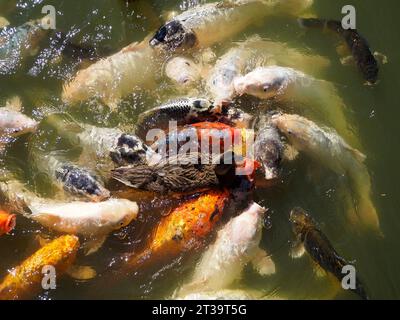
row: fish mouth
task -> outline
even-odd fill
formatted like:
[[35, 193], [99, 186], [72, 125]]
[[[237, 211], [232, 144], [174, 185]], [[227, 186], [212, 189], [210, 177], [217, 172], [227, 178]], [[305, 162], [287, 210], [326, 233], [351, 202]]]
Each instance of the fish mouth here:
[[6, 225], [6, 233], [8, 233], [14, 229], [16, 225], [16, 215], [10, 215], [7, 220]]

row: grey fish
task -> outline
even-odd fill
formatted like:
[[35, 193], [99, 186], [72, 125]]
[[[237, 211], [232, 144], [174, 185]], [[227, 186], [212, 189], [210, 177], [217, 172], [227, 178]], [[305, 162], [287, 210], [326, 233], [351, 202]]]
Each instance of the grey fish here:
[[356, 149], [351, 147], [337, 132], [328, 128], [321, 128], [315, 123], [303, 117], [293, 114], [274, 114], [271, 118], [272, 123], [284, 134], [290, 144], [298, 151], [303, 152], [342, 177], [348, 177], [354, 194], [356, 195], [357, 205], [348, 212], [350, 218], [354, 223], [358, 223], [365, 228], [372, 230], [381, 234], [379, 223], [379, 216], [372, 199], [372, 184], [368, 169], [364, 162], [367, 157]]
[[253, 0], [225, 0], [217, 2], [207, 3], [193, 7], [183, 12], [164, 24], [154, 35], [150, 41], [150, 45], [154, 48], [159, 48], [165, 51], [173, 52], [186, 50], [198, 47], [204, 48], [223, 41], [239, 33], [252, 24], [270, 15], [282, 13], [296, 15], [303, 11], [311, 6], [313, 0], [293, 0], [275, 1]]
[[97, 177], [87, 169], [81, 168], [69, 162], [65, 162], [57, 157], [56, 156], [55, 152], [44, 155], [39, 152], [36, 152], [31, 155], [38, 170], [48, 175], [52, 181], [54, 181], [63, 189], [73, 195], [87, 198], [93, 201], [100, 201], [110, 197], [110, 193], [103, 185], [99, 178]]
[[0, 107], [0, 137], [7, 136], [17, 137], [18, 136], [30, 132], [34, 132], [38, 125], [36, 121], [32, 119], [18, 111], [11, 109], [7, 107]]
[[13, 27], [7, 26], [0, 31], [0, 75], [7, 75], [16, 73], [23, 64], [24, 60], [37, 53], [40, 47], [41, 42], [44, 40], [49, 33], [49, 30], [42, 29], [41, 20], [36, 20], [34, 21], [30, 21], [18, 27]]
[[344, 29], [340, 21], [311, 18], [306, 19], [302, 18], [298, 20], [302, 27], [311, 28], [328, 29], [338, 34], [346, 43], [358, 68], [366, 81], [370, 84], [374, 84], [377, 82], [379, 70], [378, 63], [374, 56], [366, 39], [360, 35], [358, 31], [354, 29]]
[[53, 114], [45, 120], [57, 130], [59, 134], [69, 142], [72, 146], [79, 146], [83, 149], [78, 163], [85, 164], [89, 164], [94, 157], [96, 158], [95, 169], [103, 176], [108, 176], [109, 171], [114, 168], [115, 165], [120, 166], [136, 163], [145, 163], [154, 155], [154, 151], [144, 143], [140, 138], [133, 134], [126, 133], [117, 128], [103, 128], [76, 122], [73, 118], [58, 114]]
[[258, 130], [254, 145], [255, 159], [261, 163], [264, 169], [266, 179], [269, 180], [278, 178], [280, 169], [281, 162], [283, 157], [284, 147], [282, 140], [277, 129], [274, 125], [268, 121], [267, 117], [261, 117], [258, 123]]
[[[35, 76], [42, 72], [44, 67], [52, 63], [62, 55], [78, 61], [83, 59], [94, 60], [99, 59], [101, 55], [107, 54], [109, 50], [105, 49], [98, 50], [88, 45], [84, 45], [73, 43], [68, 36], [61, 32], [50, 29], [46, 29], [42, 26], [46, 24], [46, 17], [29, 21], [17, 27], [7, 26], [0, 30], [0, 75], [9, 75], [17, 73], [21, 71], [28, 71], [28, 74]], [[32, 62], [32, 66], [26, 64]]]
[[178, 125], [183, 125], [207, 115], [210, 115], [214, 107], [211, 101], [200, 98], [180, 98], [182, 99], [173, 100], [167, 103], [149, 110], [141, 114], [138, 119], [135, 130], [135, 133], [141, 137], [146, 137], [148, 130], [155, 129], [167, 129], [169, 121], [176, 121]]
[[[314, 262], [315, 261], [323, 270], [332, 274], [341, 282], [343, 278], [346, 274], [342, 272], [344, 266], [351, 264], [339, 255], [335, 250], [326, 236], [319, 230], [315, 221], [304, 209], [296, 207], [290, 213], [290, 223], [291, 221], [293, 231], [296, 237], [296, 245], [294, 248], [294, 252], [293, 257], [298, 257], [307, 252]], [[357, 277], [356, 282], [356, 288], [351, 290], [357, 294], [363, 299], [369, 299], [360, 280]]]
[[84, 169], [71, 164], [64, 164], [56, 170], [55, 175], [56, 179], [61, 183], [62, 183], [65, 190], [73, 194], [84, 196], [96, 201], [100, 201], [106, 199], [110, 197], [110, 193], [102, 184], [99, 179], [88, 171]]
[[217, 121], [233, 125], [239, 127], [247, 127], [253, 118], [241, 110], [230, 105], [220, 107], [214, 106], [213, 102], [206, 99], [198, 98], [181, 98], [167, 103], [161, 106], [149, 110], [141, 114], [138, 119], [135, 132], [140, 138], [145, 138], [149, 130], [154, 129], [159, 129], [166, 130], [170, 121], [176, 121], [178, 126], [204, 121]]

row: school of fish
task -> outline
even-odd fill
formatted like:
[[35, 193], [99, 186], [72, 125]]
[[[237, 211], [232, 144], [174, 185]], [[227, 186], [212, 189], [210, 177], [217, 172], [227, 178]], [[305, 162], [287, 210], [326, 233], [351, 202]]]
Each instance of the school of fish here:
[[[168, 299], [213, 300], [282, 299], [262, 290], [248, 288], [242, 283], [245, 270], [266, 281], [279, 273], [279, 266], [262, 240], [272, 234], [265, 224], [268, 219], [268, 204], [253, 195], [256, 188], [272, 188], [284, 180], [285, 167], [295, 164], [299, 156], [309, 158], [312, 164], [335, 174], [339, 184], [347, 186], [347, 207], [343, 215], [355, 232], [383, 237], [378, 209], [374, 203], [373, 182], [367, 164], [365, 151], [350, 116], [351, 106], [346, 105], [334, 83], [323, 79], [332, 61], [310, 49], [252, 35], [245, 38], [239, 37], [248, 27], [281, 17], [297, 21], [303, 29], [331, 30], [342, 38], [351, 53], [346, 62], [353, 60], [367, 85], [378, 85], [379, 65], [366, 40], [355, 30], [345, 30], [338, 21], [312, 17], [314, 0], [219, 0], [193, 5], [179, 13], [169, 12], [151, 20], [158, 24], [153, 32], [113, 53], [99, 57], [99, 51], [87, 45], [73, 42], [64, 33], [43, 28], [44, 18], [13, 27], [6, 18], [0, 19], [0, 75], [4, 77], [34, 75], [30, 59], [43, 53], [43, 44], [56, 37], [62, 44], [57, 53], [79, 61], [81, 69], [63, 81], [57, 101], [62, 107], [57, 111], [30, 112], [17, 95], [0, 102], [0, 240], [9, 241], [29, 227], [40, 238], [6, 270], [0, 270], [0, 300], [36, 299], [46, 291], [41, 285], [43, 267], [54, 267], [58, 277], [70, 277], [76, 281], [93, 282], [93, 297], [106, 298], [101, 289], [135, 285], [172, 275], [176, 265], [184, 269], [167, 295]], [[293, 232], [292, 258], [298, 258], [307, 252], [317, 273], [333, 279], [337, 284], [343, 279], [342, 268], [352, 263], [339, 255], [311, 213], [297, 207], [285, 213]], [[144, 92], [158, 95], [159, 105], [147, 105], [135, 119], [129, 119], [128, 125], [99, 126], [75, 120], [73, 113], [89, 103], [92, 111], [109, 110], [109, 116], [117, 115], [132, 98]], [[9, 165], [8, 152], [18, 140], [25, 141], [26, 157], [31, 172], [27, 176]], [[112, 254], [112, 262], [103, 267], [78, 265], [86, 256]], [[369, 299], [368, 284], [361, 274], [356, 277], [355, 297]], [[112, 245], [119, 241], [124, 251], [112, 251]], [[44, 181], [47, 188], [37, 188], [36, 181]], [[52, 57], [50, 64], [58, 64], [61, 59]], [[163, 86], [175, 93], [160, 93]], [[147, 6], [143, 5], [144, 14], [149, 13]]]

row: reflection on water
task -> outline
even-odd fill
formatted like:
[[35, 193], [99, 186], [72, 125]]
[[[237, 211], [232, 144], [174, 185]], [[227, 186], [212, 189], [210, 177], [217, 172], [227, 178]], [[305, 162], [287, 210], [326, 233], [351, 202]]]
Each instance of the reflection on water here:
[[[291, 47], [308, 49], [329, 58], [331, 65], [320, 77], [334, 83], [341, 97], [350, 109], [347, 115], [359, 136], [363, 150], [368, 157], [366, 163], [371, 174], [374, 194], [373, 198], [380, 215], [384, 238], [354, 231], [345, 214], [346, 206], [341, 180], [334, 174], [301, 155], [294, 161], [285, 163], [282, 181], [273, 186], [256, 189], [254, 200], [269, 209], [268, 228], [264, 229], [261, 246], [271, 253], [276, 265], [276, 275], [262, 278], [247, 267], [238, 287], [263, 291], [267, 296], [308, 299], [323, 298], [336, 298], [354, 299], [354, 295], [345, 292], [329, 279], [316, 277], [309, 258], [293, 259], [288, 255], [293, 237], [288, 221], [289, 211], [295, 206], [301, 206], [311, 212], [335, 247], [348, 260], [355, 261], [359, 274], [372, 298], [400, 298], [400, 278], [397, 271], [400, 263], [397, 251], [399, 223], [397, 207], [400, 153], [395, 148], [399, 141], [397, 126], [398, 110], [394, 102], [400, 68], [395, 58], [400, 54], [395, 32], [400, 26], [393, 13], [400, 8], [396, 1], [388, 1], [377, 12], [374, 1], [352, 1], [357, 10], [358, 29], [369, 41], [373, 49], [381, 51], [389, 57], [389, 64], [382, 67], [378, 85], [374, 87], [362, 86], [362, 79], [355, 68], [341, 66], [335, 48], [338, 39], [316, 32], [304, 32], [292, 18], [269, 18], [235, 37], [236, 41], [242, 41], [254, 34], [277, 41], [288, 43]], [[44, 4], [54, 5], [57, 12], [57, 31], [49, 30], [45, 35], [35, 36], [35, 47], [31, 47], [22, 60], [13, 59], [2, 66], [10, 71], [0, 77], [0, 99], [2, 106], [9, 97], [17, 95], [21, 98], [24, 113], [39, 121], [52, 113], [67, 113], [79, 122], [128, 131], [132, 129], [140, 113], [183, 93], [163, 77], [158, 79], [157, 88], [137, 91], [123, 100], [117, 112], [110, 112], [109, 108], [98, 102], [82, 103], [74, 107], [67, 107], [60, 100], [63, 83], [81, 69], [135, 41], [141, 41], [160, 26], [168, 15], [167, 11], [181, 11], [203, 1], [124, 1], [120, 0], [60, 1], [45, 1], [0, 0], [0, 16], [5, 16], [12, 26], [21, 26], [42, 17], [41, 9]], [[79, 264], [93, 266], [99, 277], [89, 282], [80, 282], [64, 276], [57, 290], [40, 295], [40, 299], [91, 298], [102, 289], [101, 275], [120, 262], [126, 252], [138, 252], [144, 247], [161, 215], [166, 215], [176, 203], [176, 199], [153, 199], [153, 195], [123, 189], [118, 183], [107, 187], [118, 196], [134, 200], [140, 199], [141, 212], [137, 221], [117, 232], [112, 233], [103, 246], [95, 255], [78, 257]], [[52, 184], [44, 177], [36, 172], [30, 157], [31, 152], [61, 151], [67, 159], [78, 159], [82, 149], [72, 145], [52, 127], [43, 122], [34, 138], [22, 137], [5, 150], [1, 165], [10, 169], [33, 190], [50, 197], [54, 192]], [[144, 272], [124, 283], [106, 290], [103, 295], [112, 298], [167, 298], [192, 270], [201, 251], [185, 258], [159, 264], [159, 272]], [[18, 217], [17, 227], [10, 236], [0, 237], [0, 275], [5, 275], [8, 269], [16, 265], [39, 247], [36, 237], [41, 233], [52, 236], [48, 231], [26, 218]], [[338, 19], [345, 1], [315, 1], [315, 12], [321, 17]], [[218, 43], [212, 49], [218, 56], [226, 52], [230, 43]], [[0, 55], [13, 44], [0, 42]], [[27, 37], [26, 28], [19, 37]], [[18, 32], [11, 28], [1, 32]], [[244, 109], [246, 103], [239, 101]]]

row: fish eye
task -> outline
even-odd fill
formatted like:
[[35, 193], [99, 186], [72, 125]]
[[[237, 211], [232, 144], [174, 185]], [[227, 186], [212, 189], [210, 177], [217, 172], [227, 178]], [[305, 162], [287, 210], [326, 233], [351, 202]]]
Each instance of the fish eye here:
[[263, 87], [263, 92], [266, 92], [264, 93], [268, 92], [271, 86], [270, 84], [264, 84]]

